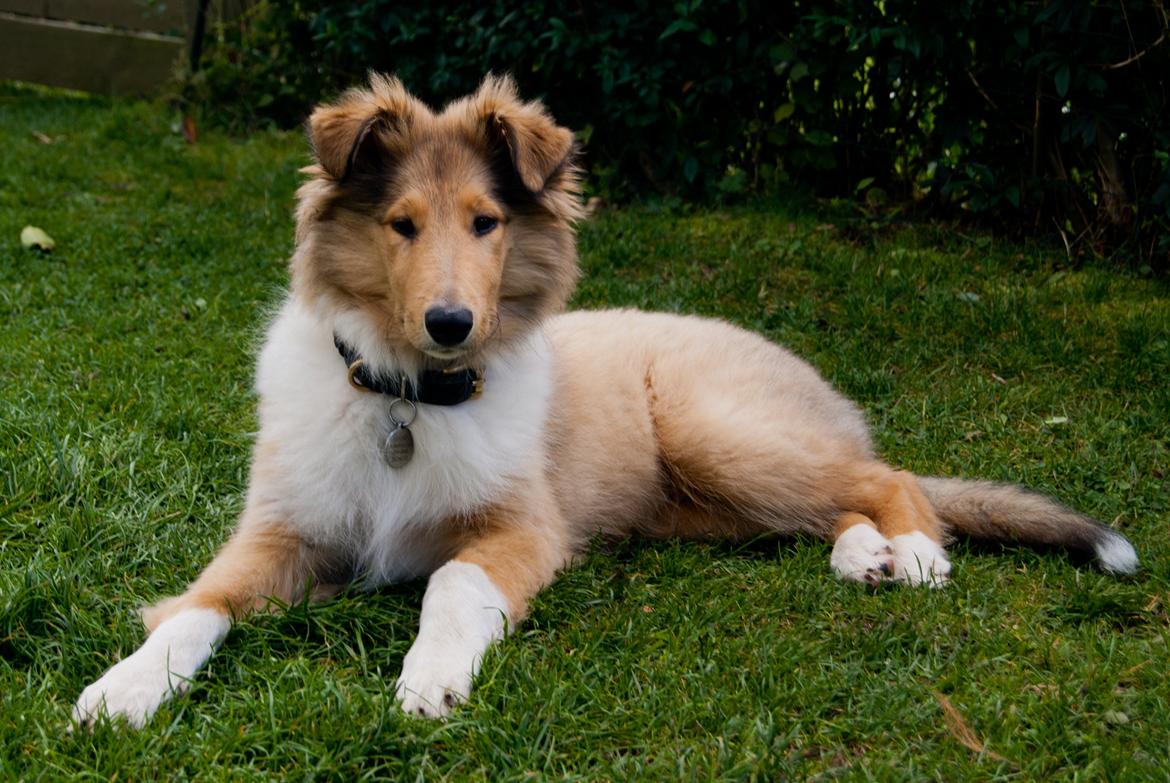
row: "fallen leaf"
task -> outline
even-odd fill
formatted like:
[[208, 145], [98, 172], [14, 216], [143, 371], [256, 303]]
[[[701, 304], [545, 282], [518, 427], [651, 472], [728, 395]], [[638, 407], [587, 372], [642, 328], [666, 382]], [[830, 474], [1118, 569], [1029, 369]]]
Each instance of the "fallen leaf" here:
[[1060, 425], [1068, 423], [1069, 419], [1065, 416], [1053, 416], [1044, 420], [1043, 424], [1047, 425]]
[[46, 252], [51, 251], [55, 246], [55, 242], [46, 232], [39, 228], [31, 225], [23, 228], [20, 236], [22, 245], [26, 248], [34, 248]]
[[193, 115], [185, 115], [182, 122], [182, 132], [185, 140], [188, 144], [193, 145], [197, 143], [198, 137], [198, 129]]
[[1106, 711], [1102, 716], [1106, 723], [1114, 725], [1124, 725], [1130, 722], [1129, 716], [1124, 712], [1110, 710], [1112, 711]]
[[33, 131], [32, 135], [42, 144], [49, 145], [54, 143], [54, 139], [46, 134], [39, 131]]
[[993, 760], [1011, 763], [1008, 759], [988, 749], [984, 743], [979, 740], [974, 732], [946, 696], [939, 692], [935, 692], [934, 696], [942, 708], [944, 719], [951, 733], [960, 744], [977, 753], [986, 755]]

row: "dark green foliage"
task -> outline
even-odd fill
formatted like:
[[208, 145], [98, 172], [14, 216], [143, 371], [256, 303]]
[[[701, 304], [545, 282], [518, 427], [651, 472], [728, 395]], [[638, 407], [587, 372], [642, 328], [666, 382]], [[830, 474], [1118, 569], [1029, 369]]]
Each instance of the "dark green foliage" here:
[[512, 72], [526, 95], [544, 97], [558, 119], [580, 131], [595, 186], [617, 197], [648, 191], [693, 198], [776, 191], [797, 185], [821, 195], [856, 197], [864, 212], [887, 214], [914, 200], [941, 215], [960, 210], [1029, 232], [1061, 233], [1071, 252], [1106, 252], [1121, 246], [1155, 266], [1165, 266], [1170, 252], [1170, 48], [1162, 0], [985, 3], [961, 0], [941, 6], [914, 0], [766, 3], [750, 0], [615, 3], [533, 2], [401, 4], [385, 0], [345, 3], [306, 1], [256, 4], [241, 24], [223, 30], [204, 71], [188, 85], [187, 96], [230, 125], [247, 126], [266, 119], [288, 127], [303, 120], [311, 104], [363, 79], [367, 69], [398, 73], [412, 90], [438, 104], [474, 89], [487, 70]]

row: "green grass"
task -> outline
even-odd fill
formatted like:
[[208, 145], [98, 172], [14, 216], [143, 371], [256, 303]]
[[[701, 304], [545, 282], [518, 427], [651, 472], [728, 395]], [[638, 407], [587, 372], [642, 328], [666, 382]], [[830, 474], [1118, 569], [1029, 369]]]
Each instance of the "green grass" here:
[[[267, 314], [279, 298], [292, 241], [292, 195], [307, 155], [299, 134], [264, 134], [242, 142], [211, 134], [188, 147], [158, 106], [86, 99], [0, 86], [0, 778], [399, 779], [1114, 780], [1167, 779], [1170, 753], [1168, 463], [1170, 296], [1166, 283], [1096, 267], [1068, 270], [1058, 249], [1008, 245], [921, 226], [873, 232], [775, 205], [678, 213], [643, 208], [605, 212], [581, 231], [585, 278], [575, 304], [640, 306], [723, 316], [792, 346], [865, 407], [888, 460], [914, 470], [1027, 482], [1111, 523], [1133, 538], [1145, 563], [1138, 577], [1118, 580], [1070, 564], [1059, 553], [955, 547], [955, 582], [944, 591], [860, 588], [831, 578], [826, 545], [805, 539], [732, 544], [605, 542], [540, 597], [528, 622], [489, 656], [470, 703], [444, 724], [409, 719], [397, 713], [391, 687], [417, 623], [421, 582], [241, 622], [189, 695], [163, 708], [146, 730], [65, 734], [68, 709], [81, 688], [142, 641], [135, 607], [182, 588], [211, 556], [241, 506], [254, 421], [250, 358]], [[990, 753], [979, 754], [961, 743], [934, 694], [943, 693]], [[48, 256], [20, 248], [23, 225], [40, 225], [58, 241]]]

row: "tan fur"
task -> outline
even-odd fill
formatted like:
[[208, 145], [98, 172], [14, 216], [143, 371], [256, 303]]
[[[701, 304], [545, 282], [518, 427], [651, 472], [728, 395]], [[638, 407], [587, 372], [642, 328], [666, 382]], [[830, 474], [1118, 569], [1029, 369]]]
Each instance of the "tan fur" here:
[[918, 532], [922, 532], [936, 542], [941, 542], [941, 527], [932, 507], [919, 487], [916, 477], [903, 471], [893, 471], [882, 465], [872, 465], [842, 497], [843, 503], [861, 512], [874, 521], [879, 531], [887, 538]]
[[856, 525], [864, 525], [876, 529], [877, 527], [870, 518], [862, 514], [855, 512], [846, 512], [840, 516], [834, 525], [832, 533], [834, 539], [838, 538], [845, 532]]
[[[1091, 546], [1096, 523], [1015, 488], [973, 489], [894, 470], [876, 458], [861, 413], [794, 355], [762, 338], [711, 320], [621, 311], [553, 316], [567, 301], [577, 274], [574, 221], [582, 216], [572, 134], [554, 123], [540, 104], [520, 102], [511, 80], [489, 77], [476, 93], [436, 113], [407, 94], [400, 82], [374, 75], [368, 89], [355, 90], [313, 113], [308, 128], [317, 159], [299, 193], [296, 252], [290, 264], [294, 294], [330, 307], [360, 308], [376, 326], [388, 353], [403, 367], [473, 364], [542, 323], [554, 350], [555, 395], [547, 424], [545, 473], [517, 478], [509, 499], [427, 532], [458, 560], [480, 565], [506, 597], [513, 624], [524, 616], [530, 599], [596, 534], [706, 537], [805, 532], [831, 540], [856, 524], [871, 525], [888, 538], [919, 531], [938, 542], [953, 528], [994, 536]], [[184, 607], [215, 607], [237, 614], [265, 606], [268, 595], [289, 603], [310, 590], [329, 593], [329, 557], [265, 516], [262, 504], [251, 502], [237, 532], [188, 592], [146, 613], [151, 626]], [[436, 304], [465, 306], [475, 314], [472, 335], [457, 357], [440, 352], [424, 331], [424, 312]], [[257, 448], [253, 472], [282, 469], [263, 444]], [[477, 215], [499, 218], [497, 229], [480, 237], [470, 230]], [[1043, 517], [1031, 528], [1010, 519], [1014, 507]], [[393, 226], [408, 219], [418, 234], [406, 238]], [[979, 504], [984, 497], [1006, 504], [993, 514]], [[1061, 525], [1080, 532], [1062, 538]]]
[[215, 609], [236, 618], [271, 605], [273, 600], [286, 605], [305, 599], [320, 600], [333, 595], [342, 586], [319, 579], [327, 572], [325, 559], [302, 539], [283, 525], [244, 516], [236, 531], [201, 575], [181, 596], [166, 599], [143, 611], [143, 623], [151, 630], [184, 609]]
[[[557, 571], [567, 565], [572, 552], [565, 528], [566, 523], [547, 486], [542, 480], [538, 480], [522, 488], [524, 492], [507, 502], [485, 509], [471, 525], [454, 559], [480, 566], [506, 597], [509, 605], [508, 618], [511, 624], [519, 622], [527, 613], [529, 600], [541, 589], [551, 583]], [[539, 526], [532, 523], [539, 519]]]

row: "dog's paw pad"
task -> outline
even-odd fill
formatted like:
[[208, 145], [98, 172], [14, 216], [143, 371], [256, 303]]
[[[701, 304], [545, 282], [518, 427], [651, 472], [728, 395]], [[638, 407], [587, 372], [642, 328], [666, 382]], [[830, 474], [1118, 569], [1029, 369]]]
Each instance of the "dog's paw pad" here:
[[858, 524], [849, 528], [836, 539], [830, 560], [831, 567], [839, 578], [856, 581], [875, 586], [891, 578], [896, 572], [895, 554], [890, 542], [874, 528], [866, 524]]
[[888, 557], [888, 559], [884, 559], [874, 567], [867, 568], [861, 580], [872, 586], [876, 586], [882, 582], [888, 580], [894, 575], [895, 569], [895, 563], [892, 557], [892, 551], [887, 546], [884, 551], [876, 554], [880, 557]]
[[944, 586], [949, 580], [951, 565], [944, 548], [921, 532], [895, 536], [890, 542], [894, 552], [895, 569], [894, 579], [914, 586], [923, 585], [936, 588]]

